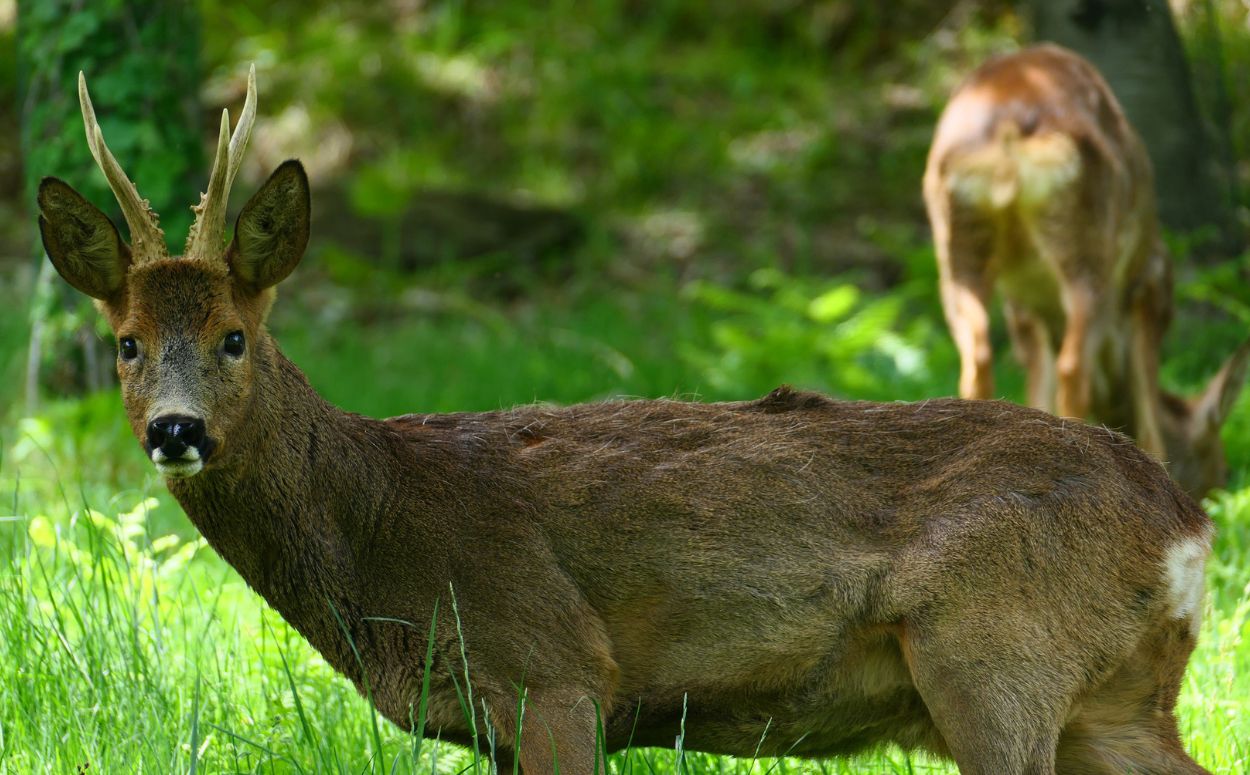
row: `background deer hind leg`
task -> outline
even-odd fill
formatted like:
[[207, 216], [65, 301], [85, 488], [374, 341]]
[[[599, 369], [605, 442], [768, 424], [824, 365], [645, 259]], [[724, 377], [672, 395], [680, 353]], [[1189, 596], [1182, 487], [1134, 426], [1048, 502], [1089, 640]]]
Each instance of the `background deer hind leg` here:
[[958, 394], [963, 398], [993, 399], [992, 350], [989, 335], [989, 303], [994, 283], [993, 271], [994, 233], [990, 215], [970, 212], [954, 203], [950, 203], [943, 211], [932, 216], [942, 302], [949, 328], [960, 356], [961, 369]]
[[1055, 412], [1056, 376], [1055, 356], [1050, 332], [1042, 319], [1028, 309], [1005, 302], [1004, 307], [1009, 332], [1015, 354], [1026, 372], [1028, 406], [1051, 413]]
[[1066, 315], [1065, 332], [1056, 362], [1057, 386], [1056, 406], [1059, 415], [1083, 420], [1088, 416], [1092, 397], [1093, 368], [1102, 331], [1097, 321], [1099, 294], [1089, 287], [1078, 282], [1061, 288], [1062, 301]]
[[1043, 260], [1050, 265], [1058, 280], [1059, 301], [1065, 316], [1064, 330], [1056, 361], [1056, 407], [1058, 415], [1085, 420], [1090, 412], [1093, 382], [1099, 351], [1106, 337], [1118, 333], [1112, 330], [1117, 303], [1111, 285], [1115, 251], [1114, 235], [1107, 223], [1097, 212], [1079, 216], [1072, 210], [1082, 204], [1075, 196], [1058, 199], [1047, 211], [1037, 217], [1034, 228], [1034, 241]]
[[1130, 351], [1128, 355], [1134, 418], [1133, 436], [1141, 448], [1162, 460], [1166, 455], [1160, 424], [1162, 410], [1158, 379], [1160, 342], [1163, 334], [1159, 329], [1159, 314], [1141, 304], [1136, 304], [1133, 309]]

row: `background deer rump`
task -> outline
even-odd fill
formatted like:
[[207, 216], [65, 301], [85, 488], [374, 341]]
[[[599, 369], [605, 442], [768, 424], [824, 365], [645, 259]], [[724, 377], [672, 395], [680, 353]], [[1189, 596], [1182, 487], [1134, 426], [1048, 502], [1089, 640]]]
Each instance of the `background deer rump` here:
[[1013, 347], [1027, 374], [1028, 404], [1065, 416], [1092, 420], [1129, 433], [1146, 450], [1166, 461], [1173, 476], [1196, 498], [1225, 483], [1226, 465], [1219, 431], [1244, 383], [1250, 342], [1239, 347], [1200, 395], [1184, 399], [1158, 387], [1159, 350], [1172, 313], [1172, 266], [1159, 238], [1152, 173], [1146, 150], [1100, 73], [1082, 57], [1056, 46], [1042, 45], [989, 61], [974, 72], [954, 93], [937, 126], [924, 177], [924, 197], [935, 239], [943, 306], [961, 359], [960, 396], [981, 399], [994, 397], [988, 304], [995, 287], [1001, 293]]
[[[844, 402], [782, 388], [757, 402], [707, 404], [659, 400], [371, 420], [322, 401], [263, 325], [277, 284], [296, 266], [309, 235], [309, 183], [299, 162], [284, 162], [242, 209], [229, 247], [222, 244], [226, 199], [255, 110], [252, 78], [244, 117], [231, 139], [224, 116], [216, 163], [185, 257], [169, 257], [155, 220], [105, 145], [82, 80], [80, 92], [90, 145], [125, 213], [133, 243], [128, 246], [104, 214], [58, 179], [45, 179], [39, 191], [41, 233], [55, 267], [71, 284], [93, 297], [119, 339], [118, 370], [130, 425], [194, 525], [242, 576], [397, 725], [411, 728], [422, 684], [428, 680], [430, 733], [466, 743], [492, 726], [504, 770], [517, 759], [526, 775], [587, 775], [596, 769], [596, 724], [603, 720], [605, 748], [670, 744], [683, 728], [687, 748], [743, 755], [835, 755], [890, 741], [952, 757], [965, 773], [1136, 772], [1203, 773], [1182, 749], [1173, 710], [1199, 626], [1211, 521], [1155, 462], [1118, 434], [1004, 403], [939, 400], [917, 404]], [[466, 669], [475, 704], [477, 729], [458, 703]], [[426, 625], [433, 620], [435, 655], [426, 661]]]

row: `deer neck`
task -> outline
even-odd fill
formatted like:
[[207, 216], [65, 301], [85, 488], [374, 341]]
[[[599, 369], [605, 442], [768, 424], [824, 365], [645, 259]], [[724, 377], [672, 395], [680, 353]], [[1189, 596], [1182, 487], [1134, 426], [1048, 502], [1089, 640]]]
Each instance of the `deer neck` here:
[[254, 397], [241, 430], [219, 462], [193, 478], [168, 481], [169, 489], [213, 548], [289, 622], [295, 626], [336, 668], [354, 678], [358, 672], [343, 630], [360, 639], [358, 559], [375, 526], [384, 494], [391, 491], [383, 479], [398, 468], [379, 460], [393, 445], [385, 443], [382, 423], [338, 410], [317, 394], [297, 367], [269, 340], [258, 348]]

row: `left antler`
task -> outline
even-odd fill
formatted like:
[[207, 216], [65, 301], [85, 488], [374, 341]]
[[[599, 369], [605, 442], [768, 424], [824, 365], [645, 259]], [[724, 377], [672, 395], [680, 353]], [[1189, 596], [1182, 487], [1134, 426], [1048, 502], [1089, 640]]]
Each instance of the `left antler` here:
[[148, 206], [148, 202], [140, 197], [135, 186], [126, 175], [104, 141], [88, 91], [84, 74], [79, 72], [79, 97], [89, 148], [97, 164], [104, 173], [110, 187], [121, 208], [129, 229], [135, 262], [140, 263], [168, 256], [167, 246], [157, 216]]

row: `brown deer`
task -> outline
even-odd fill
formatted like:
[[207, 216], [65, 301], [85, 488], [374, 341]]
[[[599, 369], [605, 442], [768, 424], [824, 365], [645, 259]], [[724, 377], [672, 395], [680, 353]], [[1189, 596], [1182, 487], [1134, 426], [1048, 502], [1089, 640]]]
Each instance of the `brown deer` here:
[[1006, 321], [1016, 355], [1027, 371], [1027, 403], [1036, 408], [1079, 419], [1089, 418], [1132, 435], [1144, 449], [1166, 460], [1174, 477], [1196, 498], [1225, 483], [1226, 463], [1219, 432], [1243, 384], [1250, 357], [1250, 341], [1238, 348], [1200, 396], [1184, 398], [1163, 391], [1158, 384], [1159, 351], [1172, 312], [1172, 270], [1159, 236], [1152, 171], [1146, 150], [1100, 73], [1082, 57], [1054, 45], [1042, 45], [986, 62], [957, 89], [939, 120], [924, 175], [924, 195], [935, 242], [944, 310], [961, 358], [960, 397], [984, 399], [994, 397], [988, 302], [995, 286], [1003, 296]]
[[[722, 404], [638, 400], [375, 420], [341, 411], [320, 398], [264, 327], [276, 286], [298, 263], [309, 237], [309, 186], [299, 162], [284, 162], [239, 213], [230, 245], [222, 245], [227, 195], [254, 117], [254, 83], [232, 139], [224, 118], [216, 162], [183, 258], [169, 256], [158, 224], [107, 148], [80, 79], [88, 141], [127, 217], [129, 246], [104, 214], [63, 182], [47, 177], [39, 188], [40, 226], [48, 255], [67, 282], [93, 297], [119, 339], [117, 365], [127, 415], [137, 437], [191, 520], [226, 561], [395, 723], [411, 730], [423, 681], [429, 680], [429, 729], [462, 744], [493, 729], [504, 772], [515, 762], [529, 775], [588, 775], [597, 768], [597, 722], [605, 750], [672, 744], [682, 728], [687, 749], [741, 755], [839, 756], [887, 742], [952, 758], [966, 775], [1081, 773], [1205, 773], [1183, 750], [1174, 713], [1182, 678], [1198, 632], [1212, 522], [1155, 461], [1118, 434], [1004, 402], [939, 400], [916, 404], [845, 402], [782, 388], [759, 400]], [[464, 645], [476, 722], [460, 709]], [[424, 658], [431, 621], [434, 658]]]

